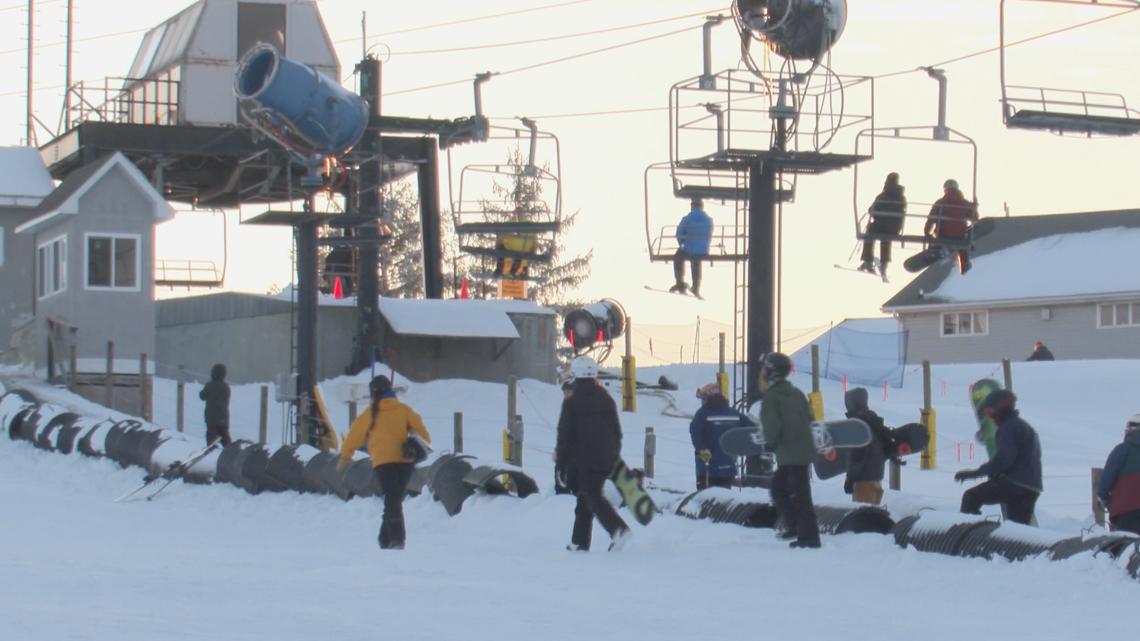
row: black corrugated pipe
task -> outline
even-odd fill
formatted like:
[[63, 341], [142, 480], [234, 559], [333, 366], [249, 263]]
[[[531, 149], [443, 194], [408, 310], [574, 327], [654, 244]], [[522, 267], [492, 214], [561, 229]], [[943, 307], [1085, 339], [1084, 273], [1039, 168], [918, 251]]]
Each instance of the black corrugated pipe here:
[[1104, 553], [1108, 554], [1115, 559], [1139, 539], [1133, 535], [1124, 533], [1103, 534], [1086, 538], [1080, 537], [1066, 538], [1058, 541], [1049, 548], [1050, 558], [1054, 560], [1062, 560], [1078, 554], [1091, 551], [1094, 555]]
[[860, 505], [848, 507], [830, 506], [818, 506], [814, 507], [821, 533], [832, 534], [855, 533], [866, 533], [889, 534], [895, 524], [888, 511], [881, 507], [870, 505]]
[[345, 471], [345, 482], [353, 497], [365, 498], [382, 495], [382, 490], [374, 473], [372, 463], [369, 458], [364, 458], [354, 461]]
[[216, 482], [226, 482], [252, 493], [257, 494], [253, 485], [242, 473], [244, 462], [248, 450], [252, 444], [250, 441], [239, 439], [226, 446], [219, 455], [215, 477]]
[[333, 491], [324, 481], [322, 477], [322, 471], [329, 461], [335, 461], [338, 457], [337, 453], [329, 451], [321, 451], [308, 460], [304, 465], [302, 476], [306, 491], [321, 494], [328, 494]]
[[972, 531], [977, 529], [989, 531], [996, 528], [999, 524], [993, 521], [975, 520], [935, 523], [920, 523], [924, 514], [931, 515], [930, 511], [907, 517], [898, 522], [894, 531], [895, 542], [902, 547], [912, 546], [919, 551], [954, 555], [958, 555], [963, 539]]
[[475, 456], [460, 454], [443, 454], [429, 468], [430, 485], [435, 498], [441, 502], [449, 515], [453, 516], [459, 513], [463, 502], [474, 492], [474, 488], [463, 483], [463, 479], [473, 468], [471, 461], [475, 461]]
[[248, 483], [247, 490], [254, 494], [262, 492], [278, 492], [285, 491], [286, 487], [267, 473], [268, 464], [272, 454], [264, 444], [253, 444], [244, 450], [241, 470], [241, 474]]
[[299, 492], [306, 492], [307, 488], [303, 475], [304, 468], [307, 460], [312, 458], [312, 452], [318, 451], [311, 446], [285, 445], [278, 448], [269, 459], [266, 469], [266, 474], [282, 486], [288, 489]]
[[732, 491], [721, 488], [711, 488], [690, 494], [681, 501], [674, 512], [679, 515], [694, 519], [707, 519], [717, 523], [731, 523], [752, 528], [774, 528], [778, 517], [775, 507], [769, 503], [742, 501]]
[[40, 429], [37, 432], [34, 444], [35, 448], [54, 452], [57, 448], [56, 442], [58, 437], [58, 433], [65, 424], [73, 424], [80, 416], [73, 412], [64, 411], [54, 416]]
[[25, 416], [32, 412], [39, 404], [38, 399], [31, 393], [21, 389], [12, 389], [0, 395], [0, 429], [7, 431], [10, 438], [15, 439], [19, 437], [20, 424]]

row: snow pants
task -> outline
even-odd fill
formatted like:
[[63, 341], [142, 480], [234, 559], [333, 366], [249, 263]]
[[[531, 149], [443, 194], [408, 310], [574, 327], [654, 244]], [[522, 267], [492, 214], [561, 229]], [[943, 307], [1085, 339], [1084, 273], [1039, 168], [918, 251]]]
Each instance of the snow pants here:
[[230, 435], [229, 426], [225, 424], [218, 424], [214, 425], [207, 425], [206, 436], [206, 440], [207, 446], [216, 439], [220, 438], [222, 447], [232, 444], [232, 440]]
[[772, 479], [770, 493], [785, 532], [794, 533], [799, 541], [818, 543], [821, 539], [811, 493], [809, 470], [808, 465], [787, 465], [779, 464]]
[[1140, 510], [1123, 513], [1115, 517], [1110, 520], [1113, 531], [1125, 531], [1140, 534]]
[[852, 486], [852, 493], [853, 501], [857, 503], [863, 503], [875, 505], [879, 505], [884, 493], [881, 481], [855, 481]]
[[586, 470], [576, 470], [573, 485], [576, 489], [577, 499], [571, 542], [581, 550], [588, 550], [591, 544], [593, 520], [595, 517], [612, 538], [629, 529], [614, 507], [602, 496], [602, 489], [608, 476], [607, 472]]
[[691, 283], [690, 289], [699, 293], [702, 274], [702, 260], [703, 256], [687, 254], [679, 249], [674, 256], [673, 261], [675, 283], [678, 285], [683, 284], [684, 266], [685, 261], [689, 261], [690, 265]]
[[1039, 492], [1014, 484], [1004, 477], [997, 477], [976, 485], [965, 492], [962, 497], [960, 512], [971, 514], [980, 514], [981, 505], [1004, 504], [1008, 520], [1030, 526]]
[[406, 537], [402, 504], [413, 470], [413, 463], [386, 463], [375, 467], [374, 471], [383, 493], [384, 509], [378, 538], [381, 549], [403, 548]]

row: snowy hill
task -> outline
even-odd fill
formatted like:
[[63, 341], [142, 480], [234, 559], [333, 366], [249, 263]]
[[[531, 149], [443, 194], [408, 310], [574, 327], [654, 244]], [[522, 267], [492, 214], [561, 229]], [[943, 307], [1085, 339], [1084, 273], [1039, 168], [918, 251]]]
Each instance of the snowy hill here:
[[[43, 452], [22, 441], [0, 441], [0, 498], [6, 527], [0, 529], [0, 638], [11, 639], [378, 639], [688, 639], [732, 635], [821, 639], [842, 636], [955, 641], [1009, 631], [1016, 638], [1057, 639], [1126, 634], [1140, 584], [1104, 555], [1018, 562], [956, 558], [899, 548], [887, 535], [851, 534], [825, 537], [823, 550], [790, 550], [769, 531], [662, 515], [646, 528], [634, 525], [634, 542], [620, 553], [567, 553], [574, 499], [553, 494], [551, 454], [561, 394], [558, 387], [524, 380], [517, 401], [527, 429], [523, 466], [540, 483], [541, 493], [524, 499], [474, 496], [454, 518], [426, 494], [407, 500], [408, 550], [382, 553], [376, 544], [381, 502], [290, 493], [253, 496], [229, 485], [195, 486], [176, 483], [155, 502], [110, 502], [137, 484], [143, 472], [108, 461]], [[1091, 526], [1089, 468], [1101, 465], [1136, 408], [1119, 383], [1140, 376], [1140, 361], [1016, 363], [1012, 374], [1024, 416], [1041, 434], [1046, 485], [1037, 510], [1041, 529], [1072, 536]], [[969, 461], [974, 422], [965, 394], [972, 380], [1001, 373], [995, 365], [934, 367], [934, 403], [938, 413], [938, 469], [922, 472], [916, 459], [903, 469], [903, 490], [886, 494], [885, 505], [899, 515], [928, 507], [955, 513], [963, 486], [952, 482], [953, 471], [984, 461], [980, 446]], [[438, 448], [450, 449], [453, 412], [464, 412], [464, 450], [490, 461], [499, 456], [506, 411], [505, 386], [464, 381], [409, 384], [403, 398], [423, 414]], [[691, 491], [694, 473], [686, 419], [661, 415], [670, 399], [642, 395], [635, 414], [622, 414], [625, 460], [640, 466], [645, 426], [658, 434], [655, 483]], [[921, 375], [908, 369], [903, 389], [871, 389], [871, 405], [891, 426], [916, 420], [922, 399]], [[642, 381], [664, 374], [681, 383], [671, 402], [682, 413], [697, 409], [693, 389], [712, 379], [712, 365], [641, 369]], [[231, 406], [234, 437], [257, 439], [258, 385], [236, 386]], [[347, 397], [367, 376], [326, 382], [321, 388], [340, 430], [347, 426]], [[175, 385], [159, 380], [155, 393], [156, 424], [173, 428]], [[812, 482], [817, 504], [850, 505], [839, 478]], [[197, 441], [205, 434], [195, 388], [187, 393], [187, 432]], [[828, 416], [842, 415], [842, 388], [833, 381], [822, 382]], [[41, 385], [39, 397], [93, 412], [107, 411]], [[271, 417], [270, 443], [280, 443], [280, 414]]]

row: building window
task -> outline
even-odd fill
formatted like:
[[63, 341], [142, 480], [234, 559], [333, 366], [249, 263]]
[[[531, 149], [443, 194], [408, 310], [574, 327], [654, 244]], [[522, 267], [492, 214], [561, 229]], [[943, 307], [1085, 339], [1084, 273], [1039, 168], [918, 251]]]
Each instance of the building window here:
[[139, 286], [139, 248], [140, 237], [136, 235], [86, 235], [86, 285], [88, 289], [120, 289], [137, 290]]
[[66, 237], [60, 237], [37, 247], [37, 297], [41, 299], [62, 291], [66, 289], [67, 257], [67, 246]]
[[971, 336], [988, 335], [988, 311], [972, 311], [970, 312], [947, 312], [942, 314], [942, 323], [941, 336]]
[[1098, 306], [1098, 327], [1102, 328], [1135, 326], [1140, 325], [1140, 303], [1122, 302], [1124, 303], [1106, 303]]

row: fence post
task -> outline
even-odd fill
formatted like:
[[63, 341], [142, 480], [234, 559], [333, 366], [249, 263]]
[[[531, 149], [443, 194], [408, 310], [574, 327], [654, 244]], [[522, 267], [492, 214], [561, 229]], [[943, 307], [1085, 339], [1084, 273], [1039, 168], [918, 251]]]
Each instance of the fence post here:
[[267, 444], [268, 407], [269, 389], [268, 385], [261, 385], [260, 390], [259, 423], [259, 444]]
[[348, 402], [349, 424], [355, 421], [358, 414], [358, 408], [357, 403], [354, 399]]
[[1097, 497], [1097, 491], [1104, 468], [1097, 467], [1091, 468], [1091, 481], [1092, 509], [1095, 523], [1104, 526], [1106, 521], [1104, 508]]
[[625, 353], [621, 361], [622, 375], [622, 410], [628, 412], [636, 412], [636, 366], [635, 359], [632, 353], [632, 335], [631, 318], [627, 316], [625, 332]]
[[718, 362], [717, 383], [721, 390], [723, 396], [727, 399], [730, 397], [729, 392], [729, 382], [728, 373], [726, 369], [726, 333], [720, 332], [718, 336]]
[[511, 424], [511, 463], [517, 466], [522, 466], [522, 455], [524, 439], [524, 424], [522, 415], [516, 415]]
[[151, 420], [148, 401], [149, 393], [147, 377], [148, 373], [148, 358], [146, 353], [140, 354], [139, 369], [139, 414], [144, 420], [149, 421]]
[[650, 478], [654, 478], [654, 459], [656, 452], [656, 437], [653, 426], [646, 426], [645, 431], [644, 458], [644, 472], [646, 477]]
[[813, 419], [819, 421], [824, 419], [824, 407], [822, 393], [820, 389], [819, 365], [819, 350], [818, 345], [813, 343], [811, 347], [812, 371], [812, 392], [808, 394], [810, 408], [813, 416]]
[[1003, 359], [1002, 363], [1005, 388], [1012, 391], [1013, 387], [1012, 382], [1012, 372], [1010, 359]]
[[508, 429], [517, 413], [517, 378], [511, 374], [507, 379], [507, 421]]
[[463, 416], [462, 412], [454, 412], [453, 425], [453, 450], [456, 454], [463, 452]]
[[185, 390], [185, 383], [182, 381], [180, 376], [176, 386], [176, 428], [178, 432], [184, 432], [184, 422], [185, 416], [184, 412]]
[[114, 359], [114, 342], [109, 340], [107, 343], [106, 358], [106, 367], [104, 385], [104, 391], [105, 405], [109, 408], [113, 408], [113, 379], [114, 369], [113, 365]]
[[75, 391], [77, 384], [77, 345], [71, 344], [69, 352], [69, 362], [68, 385], [68, 389], [71, 393]]
[[897, 491], [901, 489], [901, 466], [897, 460], [891, 460], [889, 466], [889, 489]]
[[935, 469], [937, 457], [937, 437], [936, 414], [932, 406], [931, 379], [931, 369], [929, 360], [923, 360], [922, 364], [923, 372], [923, 407], [920, 414], [920, 422], [927, 427], [929, 436], [928, 444], [921, 454], [921, 469], [926, 470]]

